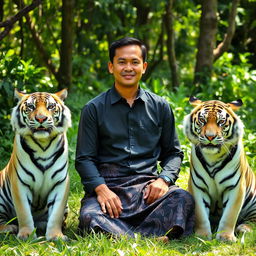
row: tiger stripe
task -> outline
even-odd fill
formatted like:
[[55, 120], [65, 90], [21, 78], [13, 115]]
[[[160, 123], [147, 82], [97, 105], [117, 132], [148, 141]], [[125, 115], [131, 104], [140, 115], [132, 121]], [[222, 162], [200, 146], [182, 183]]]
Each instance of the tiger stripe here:
[[[194, 97], [190, 97], [190, 102], [194, 107], [190, 114], [185, 117], [184, 122], [184, 133], [192, 144], [190, 166], [190, 174], [188, 188], [195, 198], [196, 225], [195, 230], [197, 234], [211, 238], [216, 224], [217, 230], [217, 239], [228, 241], [237, 241], [234, 232], [236, 226], [238, 231], [248, 231], [249, 227], [246, 223], [250, 221], [256, 221], [256, 182], [255, 175], [251, 169], [247, 161], [242, 142], [243, 132], [243, 124], [239, 117], [234, 112], [242, 105], [242, 101], [238, 100], [227, 104], [217, 100], [203, 102]], [[212, 222], [213, 219], [218, 221], [216, 223]]]
[[[69, 109], [65, 106], [63, 100], [67, 97], [67, 92], [65, 89], [57, 93], [53, 94], [42, 92], [38, 92], [30, 94], [23, 94], [16, 91], [16, 95], [19, 99], [17, 106], [13, 109], [11, 121], [15, 134], [12, 154], [9, 162], [5, 168], [0, 172], [0, 232], [16, 232], [18, 223], [18, 238], [25, 239], [32, 233], [35, 227], [41, 228], [45, 229], [47, 240], [53, 240], [59, 238], [66, 239], [62, 232], [62, 226], [67, 215], [67, 203], [69, 188], [68, 161], [68, 147], [66, 135], [66, 131], [71, 125], [71, 117]], [[10, 224], [9, 221], [15, 219]]]

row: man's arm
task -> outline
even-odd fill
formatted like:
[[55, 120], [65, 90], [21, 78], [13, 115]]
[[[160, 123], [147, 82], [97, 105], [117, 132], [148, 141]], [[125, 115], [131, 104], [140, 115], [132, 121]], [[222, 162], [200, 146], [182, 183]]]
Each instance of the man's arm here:
[[97, 161], [98, 141], [98, 132], [97, 123], [96, 116], [97, 118], [96, 111], [92, 104], [90, 105], [86, 105], [83, 109], [81, 113], [80, 121], [79, 125], [77, 141], [76, 155], [75, 166], [81, 178], [82, 183], [85, 189], [89, 194], [93, 193], [95, 189], [98, 185], [105, 184], [105, 181], [103, 177], [101, 177], [96, 165]]
[[159, 159], [162, 170], [159, 176], [167, 176], [170, 180], [170, 184], [174, 184], [178, 177], [180, 170], [180, 168], [184, 155], [181, 149], [175, 127], [175, 121], [173, 113], [168, 103], [166, 103], [164, 107], [164, 111], [163, 126], [161, 138], [160, 137], [161, 153]]
[[79, 126], [77, 142], [76, 157], [75, 165], [78, 172], [81, 178], [82, 183], [88, 193], [92, 194], [94, 191], [97, 195], [97, 199], [100, 205], [103, 212], [109, 214], [113, 218], [118, 218], [121, 213], [122, 209], [121, 201], [117, 195], [108, 188], [103, 177], [101, 177], [96, 165], [97, 161], [98, 146], [99, 142], [98, 140], [99, 134], [98, 136], [97, 120], [95, 119], [97, 115], [93, 105], [86, 105], [82, 111]]
[[145, 193], [144, 198], [149, 205], [167, 193], [169, 189], [169, 185], [173, 185], [178, 177], [179, 172], [181, 163], [183, 158], [183, 153], [180, 147], [179, 141], [175, 129], [175, 122], [173, 114], [167, 102], [164, 106], [163, 114], [164, 113], [163, 119], [162, 134], [160, 140], [161, 150], [161, 154], [159, 159], [160, 161], [160, 166], [162, 167], [162, 171], [159, 176], [159, 178], [154, 181], [147, 186]]

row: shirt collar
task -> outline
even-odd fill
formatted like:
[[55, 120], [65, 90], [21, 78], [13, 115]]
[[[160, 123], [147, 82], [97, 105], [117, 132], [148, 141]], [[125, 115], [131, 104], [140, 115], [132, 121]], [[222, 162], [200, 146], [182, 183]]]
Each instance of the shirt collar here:
[[[122, 99], [122, 98], [115, 88], [114, 84], [110, 90], [110, 94], [111, 102], [112, 105], [116, 103]], [[145, 102], [147, 99], [147, 97], [145, 93], [145, 90], [139, 87], [138, 96], [137, 94], [136, 100], [140, 99]]]

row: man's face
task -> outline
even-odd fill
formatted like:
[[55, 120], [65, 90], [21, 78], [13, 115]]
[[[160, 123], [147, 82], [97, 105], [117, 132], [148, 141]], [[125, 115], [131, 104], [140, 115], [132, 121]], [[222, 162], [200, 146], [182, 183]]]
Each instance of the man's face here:
[[144, 74], [146, 70], [147, 64], [145, 61], [143, 64], [142, 52], [140, 46], [136, 45], [127, 45], [129, 46], [124, 46], [116, 49], [115, 54], [113, 61], [113, 63], [109, 62], [108, 65], [109, 72], [113, 74], [115, 79], [115, 85], [117, 86], [126, 87], [130, 87], [137, 86], [142, 76], [142, 74]]

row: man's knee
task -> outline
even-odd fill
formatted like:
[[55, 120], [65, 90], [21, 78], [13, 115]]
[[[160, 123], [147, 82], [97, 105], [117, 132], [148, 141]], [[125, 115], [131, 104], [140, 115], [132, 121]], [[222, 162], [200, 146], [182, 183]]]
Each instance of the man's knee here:
[[193, 196], [187, 191], [183, 189], [179, 188], [178, 189], [174, 191], [174, 192], [170, 194], [170, 198], [175, 197], [176, 197], [185, 202], [188, 204], [191, 204], [191, 207], [194, 207], [194, 203], [195, 204]]
[[90, 226], [93, 216], [94, 215], [85, 211], [81, 211], [80, 213], [79, 220], [79, 229], [84, 230], [89, 230]]

